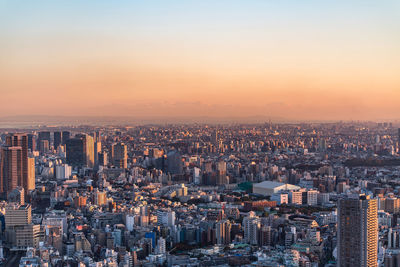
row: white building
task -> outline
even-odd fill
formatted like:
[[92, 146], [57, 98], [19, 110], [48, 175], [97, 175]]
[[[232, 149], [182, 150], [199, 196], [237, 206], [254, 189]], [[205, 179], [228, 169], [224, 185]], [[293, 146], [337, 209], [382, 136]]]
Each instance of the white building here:
[[300, 188], [299, 186], [288, 184], [271, 181], [264, 181], [260, 183], [258, 183], [253, 185], [253, 193], [268, 196], [270, 196], [281, 191], [299, 190]]
[[56, 175], [56, 179], [58, 180], [67, 179], [71, 176], [72, 172], [72, 167], [66, 164], [62, 164], [64, 165], [57, 165], [55, 169]]
[[287, 193], [276, 193], [278, 194], [273, 194], [271, 197], [271, 201], [276, 201], [277, 205], [288, 204], [289, 202], [289, 197]]
[[307, 203], [308, 205], [312, 205], [313, 206], [318, 204], [318, 196], [319, 192], [316, 190], [308, 190], [307, 193]]
[[244, 241], [253, 245], [257, 245], [258, 243], [258, 232], [261, 224], [260, 222], [260, 218], [256, 217], [253, 212], [250, 212], [248, 216], [244, 218], [242, 224], [243, 224], [244, 236]]
[[127, 214], [126, 217], [126, 227], [128, 231], [133, 231], [135, 219], [135, 215], [131, 214]]
[[158, 210], [157, 213], [157, 224], [160, 225], [171, 226], [175, 225], [175, 212], [173, 211], [164, 211]]

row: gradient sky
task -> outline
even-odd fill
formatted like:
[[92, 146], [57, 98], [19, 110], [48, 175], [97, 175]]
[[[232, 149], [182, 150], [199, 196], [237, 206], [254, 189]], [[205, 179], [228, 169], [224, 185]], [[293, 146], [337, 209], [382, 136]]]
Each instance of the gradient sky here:
[[327, 0], [196, 0], [123, 1], [85, 0], [25, 0], [0, 0], [0, 116], [32, 114], [71, 115], [186, 116], [262, 116], [303, 120], [400, 119], [400, 1], [370, 0], [357, 1]]

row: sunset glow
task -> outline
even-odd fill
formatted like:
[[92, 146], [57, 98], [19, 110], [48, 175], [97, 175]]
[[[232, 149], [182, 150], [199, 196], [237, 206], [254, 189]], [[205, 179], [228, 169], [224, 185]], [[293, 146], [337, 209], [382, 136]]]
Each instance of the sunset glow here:
[[394, 1], [158, 1], [14, 1], [0, 0], [0, 70], [1, 116], [50, 113], [55, 115], [124, 116], [261, 116], [299, 120], [399, 119], [400, 108], [400, 5]]

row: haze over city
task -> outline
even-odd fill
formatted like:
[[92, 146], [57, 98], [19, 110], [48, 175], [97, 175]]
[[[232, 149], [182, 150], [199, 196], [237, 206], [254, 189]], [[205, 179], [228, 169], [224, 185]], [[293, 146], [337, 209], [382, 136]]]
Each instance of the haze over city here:
[[138, 118], [176, 117], [241, 118], [259, 116], [276, 120], [398, 120], [400, 112], [400, 26], [398, 1], [226, 1], [12, 1], [0, 0], [0, 92], [1, 96], [0, 117], [34, 115], [77, 116], [130, 116]]

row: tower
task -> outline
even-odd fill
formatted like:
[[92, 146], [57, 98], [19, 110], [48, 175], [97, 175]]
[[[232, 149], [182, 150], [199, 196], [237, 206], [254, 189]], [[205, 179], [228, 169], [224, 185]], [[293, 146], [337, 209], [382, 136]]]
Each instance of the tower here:
[[18, 186], [23, 186], [26, 195], [31, 189], [32, 191], [32, 186], [29, 180], [28, 150], [28, 134], [12, 134], [6, 137], [6, 146], [2, 148], [1, 155], [2, 153], [0, 166], [1, 168], [0, 175], [1, 191], [7, 193], [14, 189]]
[[338, 203], [338, 253], [338, 259], [337, 266], [343, 267], [352, 266], [359, 266], [372, 267], [377, 266], [378, 233], [377, 203], [376, 199], [370, 199], [369, 196], [359, 195], [358, 198], [341, 199]]

